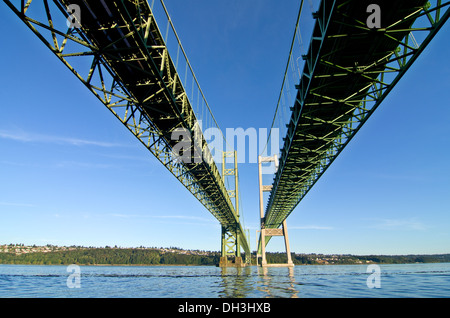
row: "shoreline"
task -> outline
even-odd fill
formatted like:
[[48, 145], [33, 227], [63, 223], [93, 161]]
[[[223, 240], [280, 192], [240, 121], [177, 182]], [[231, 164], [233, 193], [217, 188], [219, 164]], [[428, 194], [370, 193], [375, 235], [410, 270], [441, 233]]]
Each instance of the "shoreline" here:
[[[61, 264], [38, 264], [16, 263], [0, 263], [0, 266], [5, 265], [19, 265], [42, 266], [68, 266], [72, 265], [83, 266], [90, 266], [115, 267], [113, 266], [120, 267], [118, 266], [125, 267], [170, 267], [197, 267], [201, 266], [214, 267], [217, 265], [207, 265], [185, 264], [79, 264], [75, 263]], [[251, 266], [255, 266], [257, 265], [253, 265]]]
[[[221, 253], [216, 251], [184, 250], [176, 247], [164, 248], [145, 247], [135, 248], [120, 248], [116, 247], [94, 248], [88, 248], [79, 246], [61, 247], [49, 245], [43, 247], [18, 245], [0, 245], [0, 264], [15, 265], [59, 265], [66, 266], [75, 264], [81, 266], [218, 266]], [[294, 266], [313, 265], [339, 265], [406, 264], [450, 263], [450, 254], [419, 254], [397, 255], [362, 255], [340, 254], [307, 254], [291, 253]], [[272, 252], [267, 254], [268, 263], [282, 264], [286, 262], [286, 253]], [[251, 266], [256, 266], [255, 253], [251, 257]]]
[[[185, 264], [32, 264], [0, 263], [0, 266], [5, 265], [13, 265], [40, 266], [65, 266], [76, 265], [82, 267], [88, 266], [107, 267], [219, 267], [216, 265], [207, 265]], [[295, 264], [294, 269], [295, 267], [314, 266], [360, 266], [377, 265], [384, 266], [391, 265], [395, 266], [400, 265], [414, 265], [437, 264], [450, 264], [450, 262], [417, 262], [415, 263], [376, 263], [356, 264], [352, 263], [344, 264]], [[252, 264], [242, 268], [256, 267], [262, 268], [260, 265]], [[229, 268], [234, 268], [232, 267], [226, 267]]]

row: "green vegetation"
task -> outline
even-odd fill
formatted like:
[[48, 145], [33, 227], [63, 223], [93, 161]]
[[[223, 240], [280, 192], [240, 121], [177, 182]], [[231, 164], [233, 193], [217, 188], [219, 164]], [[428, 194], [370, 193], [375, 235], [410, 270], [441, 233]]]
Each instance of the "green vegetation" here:
[[[422, 263], [433, 263], [450, 262], [450, 254], [430, 255], [369, 255], [365, 256], [351, 255], [341, 255], [333, 254], [335, 255], [313, 254], [296, 254], [292, 253], [292, 259], [295, 265], [334, 265], [369, 264], [373, 263], [380, 264], [399, 264]], [[267, 259], [268, 263], [286, 263], [287, 258], [285, 253], [267, 253]]]
[[134, 249], [104, 247], [106, 248], [95, 248], [74, 247], [67, 249], [55, 248], [43, 251], [33, 251], [21, 252], [22, 248], [15, 252], [0, 252], [0, 264], [22, 264], [45, 265], [67, 265], [71, 264], [88, 265], [190, 265], [215, 265], [219, 263], [220, 254], [214, 252], [186, 251], [179, 249], [138, 248]]
[[[129, 248], [107, 247], [101, 248], [73, 246], [69, 247], [61, 247], [49, 245], [41, 247], [33, 246], [25, 246], [21, 244], [11, 244], [7, 245], [0, 245], [0, 264], [22, 264], [45, 265], [67, 265], [71, 264], [88, 265], [218, 265], [220, 258], [220, 253], [207, 251], [189, 251], [174, 247], [168, 248]], [[366, 256], [344, 255], [304, 254], [292, 254], [293, 263], [297, 265], [340, 264], [368, 264], [372, 263], [383, 264], [433, 263], [442, 262], [450, 262], [450, 254], [432, 255], [370, 255]], [[286, 253], [267, 253], [267, 263], [286, 263]], [[256, 264], [254, 252], [252, 258], [252, 263]]]

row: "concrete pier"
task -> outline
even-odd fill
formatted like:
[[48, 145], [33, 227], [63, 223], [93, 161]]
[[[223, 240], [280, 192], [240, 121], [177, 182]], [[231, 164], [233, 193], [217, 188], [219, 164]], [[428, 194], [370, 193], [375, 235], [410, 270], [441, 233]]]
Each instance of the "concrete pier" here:
[[[272, 190], [272, 186], [262, 185], [262, 162], [274, 162], [277, 170], [278, 166], [278, 159], [276, 155], [272, 157], [265, 157], [259, 156], [258, 160], [259, 170], [259, 190], [260, 202], [261, 236], [261, 255], [262, 259], [261, 264], [262, 267], [294, 267], [291, 256], [286, 221], [285, 219], [282, 223], [282, 228], [265, 228], [265, 223], [263, 201], [263, 192], [269, 192]], [[266, 237], [271, 237], [273, 236], [283, 236], [284, 238], [287, 257], [287, 263], [283, 264], [268, 264], [266, 258]], [[257, 265], [258, 263], [258, 254], [257, 256]]]
[[234, 261], [230, 260], [229, 261], [227, 257], [221, 257], [220, 260], [220, 264], [219, 262], [218, 267], [245, 267], [246, 265], [246, 264], [242, 259], [242, 257], [235, 257]]

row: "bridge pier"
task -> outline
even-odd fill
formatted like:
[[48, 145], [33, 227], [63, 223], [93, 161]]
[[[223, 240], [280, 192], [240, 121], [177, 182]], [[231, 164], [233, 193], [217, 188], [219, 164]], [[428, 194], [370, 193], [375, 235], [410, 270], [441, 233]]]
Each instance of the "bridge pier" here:
[[[276, 170], [278, 167], [278, 159], [276, 154], [272, 157], [265, 157], [259, 156], [258, 160], [259, 170], [259, 183], [260, 205], [261, 228], [260, 235], [260, 242], [261, 254], [258, 255], [259, 247], [257, 252], [256, 261], [258, 266], [258, 257], [261, 256], [261, 267], [294, 267], [293, 261], [292, 261], [289, 242], [286, 221], [285, 219], [282, 223], [282, 229], [274, 228], [265, 228], [265, 223], [263, 201], [263, 192], [269, 192], [272, 190], [272, 186], [264, 186], [262, 183], [262, 162], [274, 162]], [[287, 257], [287, 263], [283, 264], [268, 264], [266, 257], [266, 237], [271, 237], [273, 236], [283, 236], [284, 238]]]
[[[218, 266], [221, 267], [245, 267], [246, 265], [241, 256], [241, 243], [245, 236], [245, 235], [239, 227], [239, 223], [222, 225], [221, 248], [221, 257]], [[232, 177], [234, 180], [229, 184], [234, 185], [234, 189], [227, 189], [230, 199], [234, 199], [236, 216], [238, 223], [240, 218], [239, 211], [239, 199], [237, 153], [236, 151], [232, 151], [228, 152], [223, 152], [222, 157], [222, 178], [225, 185], [225, 177]], [[232, 168], [227, 168], [227, 163], [226, 158], [231, 158], [234, 163]], [[250, 252], [249, 250], [246, 254], [246, 261], [248, 260]]]
[[[267, 229], [261, 228], [261, 236], [260, 240], [261, 244], [261, 254], [257, 254], [257, 266], [258, 264], [258, 256], [262, 257], [261, 264], [262, 267], [294, 267], [291, 255], [289, 242], [287, 228], [286, 224], [286, 220], [284, 220], [281, 229]], [[266, 247], [266, 237], [271, 237], [273, 236], [282, 236], [284, 237], [287, 259], [287, 263], [281, 264], [267, 264], [265, 245]]]
[[245, 265], [247, 264], [243, 261], [242, 257], [235, 257], [234, 262], [233, 260], [229, 260], [228, 257], [225, 256], [220, 258], [220, 262], [218, 266], [223, 268], [226, 267], [236, 267], [238, 268], [247, 266]]
[[222, 243], [221, 256], [220, 261], [218, 265], [220, 267], [245, 267], [246, 263], [243, 259], [241, 255], [240, 247], [240, 235], [245, 235], [242, 233], [233, 226], [227, 227], [222, 226]]

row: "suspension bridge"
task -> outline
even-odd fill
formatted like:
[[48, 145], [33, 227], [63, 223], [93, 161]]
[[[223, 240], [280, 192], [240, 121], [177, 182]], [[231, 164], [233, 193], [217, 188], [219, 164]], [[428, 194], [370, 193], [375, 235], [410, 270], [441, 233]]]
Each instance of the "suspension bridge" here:
[[[201, 89], [163, 1], [129, 0], [43, 0], [3, 0], [6, 4], [48, 48], [87, 88], [203, 205], [221, 224], [222, 255], [219, 266], [243, 266], [250, 263], [251, 249], [239, 211], [239, 183], [236, 151], [221, 153], [221, 162], [217, 161], [217, 153], [213, 155], [203, 131], [208, 127], [221, 131]], [[310, 1], [310, 10], [305, 9], [303, 0], [299, 4], [299, 12], [279, 99], [271, 127], [281, 128], [281, 150], [272, 157], [259, 157], [260, 175], [260, 206], [261, 228], [256, 257], [261, 257], [263, 266], [293, 266], [290, 256], [286, 219], [409, 69], [448, 19], [450, 14], [450, 2], [420, 0], [400, 1], [372, 0], [323, 0], [314, 7]], [[288, 260], [286, 264], [267, 264], [265, 248], [272, 236], [284, 236]], [[261, 164], [274, 161], [277, 168], [271, 185], [262, 185]], [[234, 160], [232, 167], [227, 167], [228, 157]], [[232, 179], [231, 186], [226, 187], [228, 177]], [[266, 203], [263, 195], [267, 192], [269, 196]]]

